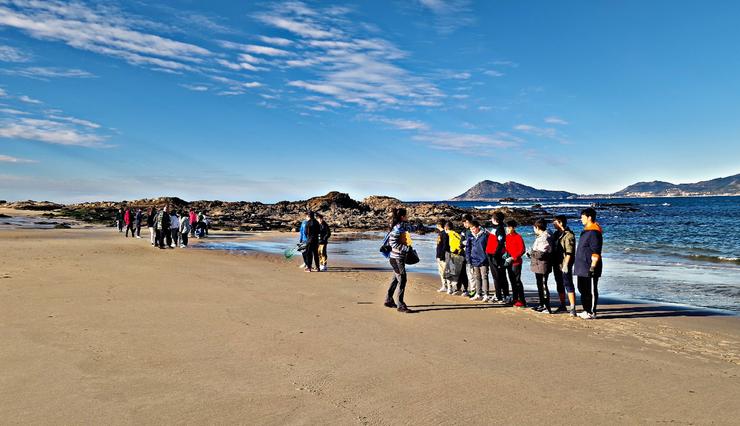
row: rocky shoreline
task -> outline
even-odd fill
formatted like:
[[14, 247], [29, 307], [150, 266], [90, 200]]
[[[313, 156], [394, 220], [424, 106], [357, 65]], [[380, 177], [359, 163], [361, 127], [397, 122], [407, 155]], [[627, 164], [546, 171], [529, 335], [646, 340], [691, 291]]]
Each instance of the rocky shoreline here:
[[[115, 212], [119, 207], [126, 206], [140, 208], [146, 213], [151, 206], [158, 207], [168, 204], [178, 210], [185, 211], [191, 208], [208, 214], [212, 228], [228, 231], [296, 231], [307, 210], [321, 212], [336, 230], [351, 231], [375, 231], [387, 229], [390, 210], [395, 207], [406, 207], [412, 221], [432, 227], [438, 219], [449, 219], [461, 224], [463, 214], [470, 214], [481, 222], [489, 220], [493, 211], [461, 208], [446, 204], [424, 203], [405, 203], [395, 198], [383, 196], [372, 196], [360, 201], [353, 200], [347, 193], [331, 192], [326, 195], [294, 202], [284, 201], [273, 204], [266, 204], [259, 202], [194, 201], [190, 202], [174, 197], [167, 197], [115, 202], [111, 201], [82, 203], [65, 205], [44, 201], [25, 201], [0, 203], [0, 207], [13, 209], [43, 211], [46, 218], [69, 218], [88, 223], [102, 224], [112, 226], [114, 222]], [[496, 211], [502, 211], [506, 216], [524, 225], [532, 224], [537, 218], [550, 216], [545, 210], [533, 211], [515, 208], [502, 208]]]

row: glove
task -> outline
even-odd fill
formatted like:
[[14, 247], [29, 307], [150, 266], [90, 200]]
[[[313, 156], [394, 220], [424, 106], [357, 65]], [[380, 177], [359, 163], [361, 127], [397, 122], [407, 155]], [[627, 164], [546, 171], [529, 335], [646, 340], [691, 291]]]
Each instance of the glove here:
[[508, 256], [505, 260], [504, 264], [507, 268], [508, 267], [513, 263], [513, 258], [509, 257]]

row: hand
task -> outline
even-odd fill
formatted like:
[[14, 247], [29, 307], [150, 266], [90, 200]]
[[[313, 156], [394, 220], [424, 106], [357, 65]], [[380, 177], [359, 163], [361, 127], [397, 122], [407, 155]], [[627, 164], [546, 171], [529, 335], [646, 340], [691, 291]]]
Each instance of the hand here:
[[596, 268], [596, 267], [592, 265], [590, 268], [589, 273], [589, 277], [594, 277], [595, 272]]
[[561, 270], [561, 271], [566, 272], [568, 269], [568, 264], [566, 263], [564, 263], [560, 266]]

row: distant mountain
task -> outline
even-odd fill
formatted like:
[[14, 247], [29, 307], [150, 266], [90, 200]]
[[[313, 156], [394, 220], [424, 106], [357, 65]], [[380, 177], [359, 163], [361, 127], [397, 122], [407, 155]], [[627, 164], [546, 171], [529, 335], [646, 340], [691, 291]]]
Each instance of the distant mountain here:
[[629, 186], [611, 195], [621, 197], [653, 197], [676, 196], [700, 196], [723, 195], [740, 195], [740, 173], [732, 176], [694, 183], [684, 184], [675, 184], [667, 182], [658, 181], [648, 182], [640, 182]]
[[504, 198], [548, 199], [560, 199], [577, 196], [577, 194], [564, 191], [555, 191], [538, 189], [515, 182], [510, 182], [500, 183], [488, 180], [485, 180], [475, 185], [459, 196], [452, 198], [452, 201], [495, 201]]

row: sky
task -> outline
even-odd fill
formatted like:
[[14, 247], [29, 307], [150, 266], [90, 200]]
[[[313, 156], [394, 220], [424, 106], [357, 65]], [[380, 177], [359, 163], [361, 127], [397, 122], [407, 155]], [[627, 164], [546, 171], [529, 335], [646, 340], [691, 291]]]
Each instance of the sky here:
[[335, 2], [325, 1], [108, 1], [0, 0], [0, 200], [39, 199], [67, 202], [177, 196], [187, 200], [207, 199], [276, 201], [304, 199], [338, 189], [358, 199], [377, 193], [410, 200], [442, 200], [458, 195], [480, 180], [515, 181], [536, 187], [588, 194], [613, 192], [638, 181], [692, 182], [740, 173], [740, 25], [740, 3], [729, 1], [548, 1], [389, 0]]

